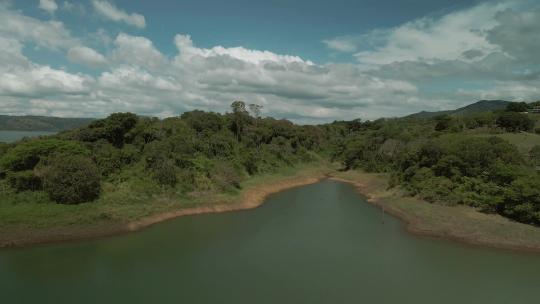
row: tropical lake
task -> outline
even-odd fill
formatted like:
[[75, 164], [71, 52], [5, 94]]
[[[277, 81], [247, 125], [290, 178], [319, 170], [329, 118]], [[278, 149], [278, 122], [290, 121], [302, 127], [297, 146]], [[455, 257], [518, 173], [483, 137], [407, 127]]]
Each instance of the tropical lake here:
[[51, 135], [56, 133], [57, 132], [43, 131], [12, 131], [0, 130], [0, 142], [4, 142], [9, 143], [22, 139], [26, 137], [35, 137], [43, 135]]
[[254, 210], [183, 217], [156, 225], [136, 233], [94, 240], [0, 250], [0, 283], [3, 303], [290, 303], [536, 303], [540, 296], [540, 255], [512, 252], [464, 245], [448, 241], [417, 237], [406, 232], [403, 223], [366, 202], [350, 185], [328, 179], [319, 183], [289, 190], [271, 195], [263, 206]]

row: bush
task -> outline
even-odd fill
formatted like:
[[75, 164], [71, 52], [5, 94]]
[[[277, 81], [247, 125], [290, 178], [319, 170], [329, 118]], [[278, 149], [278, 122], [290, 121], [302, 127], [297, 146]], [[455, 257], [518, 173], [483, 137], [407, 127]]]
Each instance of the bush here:
[[211, 170], [210, 175], [211, 180], [222, 190], [226, 190], [239, 189], [242, 178], [242, 174], [238, 171], [241, 171], [230, 163], [225, 161], [218, 161]]
[[452, 123], [452, 117], [451, 117], [447, 115], [440, 115], [442, 116], [435, 117], [435, 121], [437, 122], [435, 126], [435, 130], [438, 131], [444, 131], [450, 128]]
[[153, 177], [159, 185], [168, 186], [174, 187], [178, 181], [176, 174], [176, 168], [173, 161], [170, 160], [160, 159], [153, 164], [151, 168]]
[[502, 128], [509, 132], [530, 131], [534, 126], [534, 121], [532, 120], [525, 114], [514, 112], [503, 112], [499, 117], [496, 122], [498, 127]]
[[96, 163], [102, 175], [106, 177], [112, 174], [121, 170], [121, 168], [132, 163], [136, 161], [138, 152], [134, 146], [130, 145], [126, 145], [121, 149], [116, 148], [107, 142], [102, 142], [98, 141], [95, 145], [93, 149], [93, 156]]
[[58, 203], [69, 204], [75, 204], [92, 201], [98, 198], [101, 190], [100, 183], [100, 174], [96, 165], [88, 158], [81, 156], [58, 156], [46, 161], [44, 166], [41, 171], [43, 183], [43, 188], [50, 198]]
[[523, 102], [512, 102], [507, 105], [506, 110], [508, 112], [527, 112], [529, 107], [527, 103]]
[[82, 141], [93, 142], [101, 139], [105, 139], [107, 140], [116, 147], [122, 147], [124, 143], [126, 134], [136, 125], [138, 118], [134, 113], [114, 113], [106, 118], [92, 122], [87, 128], [84, 128], [75, 133], [75, 138]]
[[19, 144], [5, 153], [0, 160], [0, 167], [5, 170], [16, 171], [31, 170], [37, 165], [40, 160], [54, 154], [85, 155], [89, 155], [89, 151], [78, 142], [55, 139], [40, 139], [24, 142]]
[[18, 192], [27, 191], [36, 191], [41, 189], [42, 185], [41, 179], [35, 175], [33, 171], [29, 170], [28, 171], [14, 172], [10, 172], [7, 176], [7, 180], [9, 184], [12, 188]]
[[0, 143], [0, 157], [1, 157], [8, 151], [9, 145], [7, 143], [1, 142]]
[[535, 133], [540, 135], [540, 128], [535, 128], [534, 132], [535, 130]]
[[540, 224], [540, 190], [538, 186], [540, 183], [540, 175], [532, 172], [530, 175], [524, 176], [517, 179], [513, 182], [511, 186], [506, 189], [504, 197], [503, 214], [511, 218], [522, 222], [534, 224]]
[[533, 164], [537, 166], [540, 166], [540, 145], [535, 145], [529, 152], [529, 156]]

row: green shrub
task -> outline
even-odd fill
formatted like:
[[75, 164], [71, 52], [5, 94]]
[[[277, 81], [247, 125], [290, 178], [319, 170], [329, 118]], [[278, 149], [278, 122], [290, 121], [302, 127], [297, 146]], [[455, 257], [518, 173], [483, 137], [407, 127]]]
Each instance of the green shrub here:
[[259, 172], [258, 160], [259, 162], [258, 154], [256, 153], [251, 152], [251, 153], [246, 151], [245, 154], [245, 158], [244, 156], [243, 163], [244, 167], [249, 175], [254, 175]]
[[159, 159], [153, 163], [151, 168], [152, 172], [152, 176], [157, 183], [164, 186], [169, 186], [174, 187], [178, 181], [176, 173], [177, 169], [175, 166], [173, 161], [169, 159]]
[[26, 170], [28, 171], [14, 172], [10, 172], [7, 176], [7, 180], [9, 184], [12, 188], [18, 192], [27, 191], [36, 191], [42, 189], [42, 182], [40, 178], [34, 174], [33, 170]]
[[0, 142], [0, 158], [8, 151], [9, 147], [10, 146], [6, 143], [2, 142]]
[[74, 136], [77, 139], [82, 141], [93, 142], [102, 139], [106, 139], [112, 144], [117, 147], [122, 147], [125, 141], [125, 135], [136, 125], [138, 118], [134, 113], [114, 113], [106, 118], [92, 122], [89, 126], [78, 131]]
[[3, 170], [16, 171], [31, 170], [37, 165], [40, 160], [54, 154], [79, 155], [89, 155], [89, 151], [78, 142], [55, 139], [39, 139], [37, 140], [32, 140], [20, 143], [5, 153], [0, 160], [0, 166]]
[[530, 174], [519, 178], [512, 182], [512, 186], [507, 188], [504, 194], [503, 214], [518, 221], [533, 224], [540, 224], [540, 189], [538, 186], [540, 183], [540, 175], [537, 173], [532, 173]]
[[452, 198], [452, 190], [455, 186], [449, 178], [443, 177], [435, 177], [428, 179], [426, 179], [419, 183], [420, 193], [420, 197], [430, 202], [456, 203]]
[[527, 103], [523, 102], [511, 102], [507, 105], [506, 110], [508, 112], [527, 112], [529, 107]]
[[210, 173], [210, 177], [216, 186], [222, 190], [231, 190], [240, 188], [240, 183], [242, 179], [242, 175], [239, 169], [227, 161], [219, 161], [215, 163]]
[[435, 130], [438, 131], [444, 131], [450, 128], [452, 124], [452, 117], [451, 117], [447, 115], [443, 115], [435, 117], [435, 121], [437, 122], [435, 126]]
[[81, 156], [58, 156], [47, 160], [41, 171], [43, 183], [43, 188], [50, 198], [58, 203], [69, 204], [75, 204], [92, 201], [98, 198], [101, 192], [100, 179], [100, 174], [96, 165], [88, 158]]
[[540, 166], [540, 145], [535, 145], [529, 152], [529, 156], [533, 164], [537, 166]]
[[138, 157], [137, 154], [139, 153], [136, 148], [131, 145], [126, 145], [121, 149], [115, 147], [109, 143], [100, 141], [93, 149], [93, 155], [97, 165], [100, 171], [103, 176], [108, 176], [113, 173], [118, 172], [124, 166], [132, 163], [136, 161]]
[[503, 112], [499, 117], [496, 122], [498, 127], [502, 128], [509, 132], [530, 131], [534, 126], [534, 121], [532, 120], [525, 114], [514, 112]]

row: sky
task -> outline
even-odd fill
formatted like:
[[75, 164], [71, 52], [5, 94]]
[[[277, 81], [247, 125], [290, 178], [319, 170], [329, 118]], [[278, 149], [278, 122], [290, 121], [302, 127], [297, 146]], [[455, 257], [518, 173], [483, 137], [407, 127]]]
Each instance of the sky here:
[[263, 105], [263, 114], [307, 124], [359, 118], [366, 119], [401, 116], [424, 110], [430, 111], [452, 109], [483, 99], [502, 99], [516, 101], [537, 101], [540, 97], [540, 0], [498, 0], [482, 1], [460, 0], [298, 0], [294, 1], [276, 0], [200, 0], [196, 1], [92, 0], [85, 1], [65, 0], [0, 0], [0, 114], [17, 115], [43, 115], [65, 117], [103, 117], [115, 112], [131, 112], [147, 116], [170, 117], [195, 109], [226, 113], [234, 100]]

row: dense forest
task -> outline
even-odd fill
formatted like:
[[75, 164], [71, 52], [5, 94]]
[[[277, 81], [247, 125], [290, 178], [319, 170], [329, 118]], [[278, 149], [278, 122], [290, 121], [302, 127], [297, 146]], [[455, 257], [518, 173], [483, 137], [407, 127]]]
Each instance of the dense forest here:
[[29, 139], [10, 145], [4, 144], [0, 146], [0, 165], [5, 201], [16, 201], [18, 196], [30, 191], [48, 194], [34, 197], [44, 201], [50, 200], [66, 204], [76, 204], [97, 199], [103, 189], [102, 184], [106, 182], [110, 191], [122, 185], [154, 192], [174, 190], [182, 193], [232, 191], [239, 188], [241, 180], [251, 176], [275, 171], [282, 167], [315, 160], [323, 154], [327, 139], [323, 128], [314, 126], [298, 126], [288, 121], [260, 117], [260, 106], [235, 102], [231, 105], [232, 111], [226, 114], [198, 111], [187, 112], [178, 117], [163, 119], [139, 117], [131, 113], [115, 113], [104, 119], [97, 120], [85, 127], [37, 139]]
[[261, 106], [237, 101], [231, 104], [231, 112], [223, 114], [199, 111], [187, 112], [178, 117], [162, 119], [143, 117], [130, 113], [115, 113], [104, 119], [92, 121], [89, 125], [50, 136], [24, 140], [11, 144], [0, 144], [0, 204], [15, 205], [30, 201], [41, 204], [91, 204], [106, 194], [134, 192], [136, 196], [146, 192], [148, 198], [163, 192], [190, 195], [239, 191], [242, 182], [250, 177], [275, 172], [281, 168], [330, 160], [341, 165], [342, 170], [360, 169], [371, 172], [387, 172], [391, 177], [391, 187], [402, 187], [410, 195], [418, 196], [432, 203], [451, 205], [464, 204], [489, 213], [497, 213], [520, 222], [540, 225], [540, 143], [539, 114], [523, 113], [539, 103], [509, 103], [505, 110], [490, 111], [461, 115], [441, 115], [423, 118], [411, 117], [362, 121], [337, 121], [329, 124], [299, 126], [288, 121], [261, 117]]

